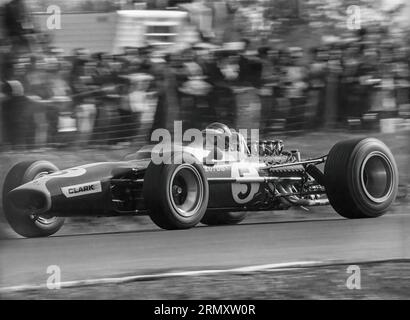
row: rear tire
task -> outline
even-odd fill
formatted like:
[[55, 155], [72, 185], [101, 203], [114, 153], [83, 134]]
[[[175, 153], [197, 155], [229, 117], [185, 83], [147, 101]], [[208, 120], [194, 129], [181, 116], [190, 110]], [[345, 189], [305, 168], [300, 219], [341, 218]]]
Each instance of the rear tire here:
[[232, 225], [240, 223], [242, 221], [246, 218], [246, 212], [223, 212], [207, 211], [201, 221], [201, 223], [211, 226], [226, 225]]
[[330, 151], [325, 166], [325, 183], [326, 191], [331, 205], [341, 216], [352, 219], [378, 217], [384, 214], [389, 208], [395, 199], [397, 194], [398, 186], [398, 171], [396, 163], [392, 154], [388, 147], [382, 142], [373, 138], [360, 139], [348, 140], [337, 143]]
[[178, 229], [185, 229], [193, 227], [200, 222], [205, 213], [208, 203], [209, 192], [208, 185], [204, 171], [201, 165], [197, 163], [193, 156], [184, 154], [183, 158], [185, 162], [181, 164], [158, 164], [150, 163], [145, 174], [144, 181], [144, 200], [149, 211], [151, 220], [159, 227], [167, 230]]
[[2, 197], [4, 214], [12, 229], [21, 236], [29, 238], [34, 237], [47, 237], [57, 232], [61, 228], [64, 223], [64, 218], [58, 217], [33, 217], [26, 214], [22, 214], [8, 199], [7, 194], [13, 189], [38, 177], [42, 174], [46, 174], [58, 171], [58, 167], [47, 161], [24, 161], [15, 165], [8, 173], [4, 181]]

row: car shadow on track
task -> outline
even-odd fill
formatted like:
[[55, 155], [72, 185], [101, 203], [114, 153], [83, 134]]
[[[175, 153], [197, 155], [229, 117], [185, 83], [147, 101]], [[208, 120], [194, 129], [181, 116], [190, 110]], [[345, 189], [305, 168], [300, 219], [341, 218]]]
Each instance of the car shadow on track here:
[[[315, 219], [311, 219], [289, 220], [271, 221], [251, 222], [245, 222], [234, 225], [230, 225], [210, 226], [200, 224], [195, 227], [191, 229], [183, 230], [165, 230], [155, 227], [152, 229], [117, 231], [95, 232], [84, 233], [80, 233], [64, 234], [60, 235], [56, 234], [49, 237], [50, 238], [60, 238], [83, 237], [91, 236], [108, 235], [106, 236], [113, 235], [140, 234], [148, 233], [167, 232], [171, 233], [178, 232], [182, 232], [195, 229], [216, 228], [238, 228], [251, 226], [264, 225], [273, 225], [295, 223], [321, 222], [328, 221], [336, 221], [347, 220], [343, 218], [319, 218]], [[17, 238], [1, 238], [0, 241], [13, 240], [31, 240], [29, 239], [15, 236]]]

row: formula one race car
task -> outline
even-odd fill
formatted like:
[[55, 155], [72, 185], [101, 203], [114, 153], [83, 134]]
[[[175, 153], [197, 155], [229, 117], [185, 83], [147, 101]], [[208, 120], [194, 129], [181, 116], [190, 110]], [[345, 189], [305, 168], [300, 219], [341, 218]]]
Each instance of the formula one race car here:
[[[398, 188], [398, 171], [393, 155], [385, 144], [374, 138], [348, 140], [336, 143], [327, 155], [302, 160], [299, 151], [286, 151], [281, 140], [264, 141], [248, 144], [241, 134], [220, 123], [213, 123], [202, 132], [209, 139], [210, 133], [215, 143], [211, 146], [182, 144], [178, 147], [159, 152], [155, 145], [146, 146], [137, 152], [127, 156], [123, 161], [96, 163], [60, 170], [49, 161], [26, 161], [16, 164], [9, 172], [4, 182], [3, 195], [3, 209], [8, 222], [17, 233], [25, 237], [50, 236], [59, 230], [68, 216], [107, 216], [148, 214], [156, 225], [164, 229], [184, 229], [193, 227], [200, 222], [209, 225], [235, 224], [243, 220], [248, 212], [282, 210], [295, 206], [304, 207], [330, 204], [341, 216], [352, 219], [378, 217], [386, 212], [395, 199]], [[152, 160], [160, 154], [164, 161], [160, 162]], [[235, 143], [228, 139], [236, 136]]]

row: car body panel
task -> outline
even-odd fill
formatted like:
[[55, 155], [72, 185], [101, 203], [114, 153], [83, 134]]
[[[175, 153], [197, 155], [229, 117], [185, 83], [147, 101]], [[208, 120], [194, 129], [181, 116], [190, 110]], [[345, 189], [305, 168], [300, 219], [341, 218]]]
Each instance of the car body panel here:
[[[146, 146], [138, 152], [127, 156], [124, 161], [94, 163], [70, 168], [45, 175], [20, 186], [9, 193], [31, 190], [42, 192], [47, 199], [47, 207], [37, 212], [38, 214], [49, 211], [58, 216], [81, 216], [85, 215], [96, 216], [116, 215], [121, 214], [113, 208], [113, 196], [111, 190], [114, 181], [133, 173], [144, 173], [151, 160], [153, 146]], [[215, 179], [228, 180], [210, 184], [210, 190], [208, 208], [246, 208], [254, 199], [260, 190], [262, 184], [258, 182], [249, 182], [241, 183], [229, 181], [230, 178], [247, 178], [251, 180], [266, 175], [263, 169], [264, 164], [249, 157], [238, 157], [231, 154], [225, 153], [222, 160], [209, 163], [203, 165], [207, 179]], [[201, 161], [210, 154], [209, 150], [182, 146], [182, 151], [192, 154]], [[145, 203], [141, 203], [139, 208], [146, 209]]]

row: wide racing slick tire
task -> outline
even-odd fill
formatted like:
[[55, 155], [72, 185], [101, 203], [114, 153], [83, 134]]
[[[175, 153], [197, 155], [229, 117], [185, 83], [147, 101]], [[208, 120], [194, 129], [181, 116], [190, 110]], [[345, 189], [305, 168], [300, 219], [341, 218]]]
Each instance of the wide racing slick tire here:
[[398, 191], [398, 181], [399, 177], [396, 162], [389, 148], [382, 141], [372, 138], [365, 138], [342, 141], [334, 145], [330, 151], [325, 164], [325, 186], [327, 195], [331, 205], [341, 216], [352, 219], [359, 218], [367, 218], [378, 217], [384, 214], [389, 208], [395, 199]]
[[242, 211], [232, 212], [220, 212], [214, 211], [210, 210], [212, 211], [207, 211], [201, 221], [201, 223], [211, 226], [226, 225], [232, 225], [237, 224], [244, 220], [246, 217], [247, 213]]
[[194, 157], [188, 154], [184, 154], [182, 163], [178, 164], [156, 164], [151, 161], [144, 176], [144, 185], [143, 189], [144, 199], [151, 219], [155, 224], [161, 228], [169, 230], [176, 229], [185, 229], [193, 227], [200, 222], [207, 208], [209, 195], [209, 187], [202, 165], [198, 163]]
[[24, 161], [13, 166], [6, 176], [3, 186], [2, 200], [3, 204], [3, 209], [5, 217], [12, 229], [21, 236], [29, 238], [36, 237], [47, 237], [57, 232], [63, 225], [65, 219], [61, 217], [56, 217], [47, 215], [47, 217], [29, 215], [26, 213], [23, 214], [20, 210], [14, 206], [7, 196], [8, 193], [15, 188], [21, 185], [37, 178], [42, 175], [58, 171], [58, 168], [53, 164], [47, 161]]

